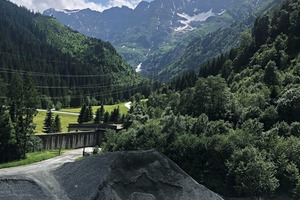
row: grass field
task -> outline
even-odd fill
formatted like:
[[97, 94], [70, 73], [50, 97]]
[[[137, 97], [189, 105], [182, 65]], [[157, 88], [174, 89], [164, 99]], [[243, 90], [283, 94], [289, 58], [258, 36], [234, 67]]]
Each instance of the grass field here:
[[[66, 132], [68, 131], [67, 126], [71, 123], [77, 123], [78, 116], [74, 115], [65, 114], [61, 114], [53, 113], [54, 116], [59, 115], [61, 120], [61, 122], [62, 132]], [[46, 112], [40, 111], [39, 111], [37, 115], [34, 118], [34, 122], [36, 125], [36, 134], [42, 133], [43, 131], [43, 124], [46, 116]], [[121, 104], [109, 105], [104, 105], [105, 112], [106, 111], [110, 113], [116, 108], [119, 106], [120, 110], [120, 114], [122, 115], [127, 113], [129, 109], [126, 106], [125, 108], [125, 103], [119, 103]], [[60, 111], [64, 112], [79, 113], [81, 108], [69, 108], [65, 109], [61, 109]], [[101, 106], [93, 106], [92, 108], [94, 113], [96, 112], [96, 110]]]
[[[58, 114], [54, 113], [53, 112], [54, 116], [59, 115], [61, 120], [61, 122], [62, 132], [66, 132], [68, 131], [67, 127], [69, 124], [70, 123], [77, 123], [77, 120], [78, 116], [74, 115], [62, 114]], [[43, 124], [46, 116], [46, 112], [42, 112], [40, 111], [34, 118], [34, 120], [33, 120], [36, 125], [36, 133], [42, 133], [43, 131]]]
[[[119, 106], [121, 116], [122, 115], [127, 113], [129, 109], [125, 107], [125, 103], [119, 103], [121, 104], [109, 105], [104, 105], [105, 112], [106, 111], [110, 113], [114, 110], [113, 109], [117, 108]], [[61, 110], [61, 111], [66, 112], [70, 112], [79, 113], [81, 108], [70, 108], [64, 109], [66, 108], [62, 109]], [[92, 106], [93, 112], [95, 113], [96, 111], [100, 106]]]
[[[9, 163], [0, 164], [0, 169], [5, 168], [18, 166], [30, 164], [55, 157], [59, 155], [59, 150], [52, 150], [50, 151], [44, 151], [31, 153], [27, 153], [26, 156], [27, 158], [23, 160], [11, 162]], [[60, 152], [63, 153], [63, 152], [64, 151]]]

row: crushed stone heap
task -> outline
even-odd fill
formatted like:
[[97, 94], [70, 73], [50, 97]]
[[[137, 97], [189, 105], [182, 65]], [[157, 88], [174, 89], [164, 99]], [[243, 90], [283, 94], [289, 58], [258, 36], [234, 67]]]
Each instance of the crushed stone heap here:
[[[82, 200], [86, 199], [101, 200], [223, 200], [220, 196], [199, 184], [189, 176], [172, 161], [162, 154], [154, 150], [147, 151], [127, 152], [118, 152], [108, 153], [97, 156], [92, 156], [74, 163], [68, 163], [57, 169], [51, 172], [47, 172], [27, 175], [17, 177], [13, 176], [0, 178], [0, 199], [59, 199]], [[26, 187], [21, 186], [26, 184]]]

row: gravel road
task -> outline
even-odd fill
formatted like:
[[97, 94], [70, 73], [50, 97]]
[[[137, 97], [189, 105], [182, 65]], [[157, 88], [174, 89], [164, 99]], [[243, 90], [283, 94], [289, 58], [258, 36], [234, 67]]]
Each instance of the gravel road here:
[[[79, 113], [69, 112], [59, 111], [51, 110], [52, 113], [62, 114], [73, 115], [79, 116]], [[48, 110], [41, 109], [37, 109], [37, 111], [42, 112], [48, 112]]]
[[[15, 175], [28, 174], [47, 170], [47, 171], [55, 169], [60, 166], [61, 166], [66, 163], [70, 162], [74, 162], [77, 158], [81, 157], [83, 153], [83, 149], [82, 148], [80, 149], [72, 150], [68, 151], [61, 155], [53, 158], [36, 163], [23, 166], [21, 166], [9, 168], [0, 169], [0, 176], [9, 175], [7, 176]], [[92, 152], [94, 148], [90, 147], [86, 147], [88, 148], [85, 148], [85, 152]]]

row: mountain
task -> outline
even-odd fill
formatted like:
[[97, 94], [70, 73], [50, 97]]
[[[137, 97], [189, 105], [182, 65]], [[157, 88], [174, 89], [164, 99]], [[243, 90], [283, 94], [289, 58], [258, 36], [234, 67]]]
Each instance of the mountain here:
[[[173, 47], [166, 51], [162, 48], [150, 56], [143, 62], [143, 66], [147, 69], [147, 66], [154, 66], [155, 70], [150, 73], [156, 74], [157, 79], [161, 81], [167, 81], [184, 73], [185, 72], [192, 70], [198, 71], [200, 66], [205, 62], [222, 53], [226, 53], [233, 47], [239, 43], [240, 34], [244, 31], [252, 27], [256, 18], [263, 13], [269, 10], [283, 1], [281, 0], [260, 1], [260, 4], [255, 7], [251, 11], [244, 13], [244, 16], [228, 25], [221, 26], [216, 30], [209, 32], [205, 32], [206, 27], [201, 27], [190, 33], [185, 35], [182, 41], [178, 44], [173, 45]], [[142, 74], [148, 76], [147, 72], [142, 71]], [[249, 2], [243, 2], [246, 4]]]
[[1, 16], [0, 23], [1, 27], [0, 34], [0, 73], [2, 78], [5, 83], [9, 84], [14, 73], [23, 76], [26, 74], [32, 76], [41, 95], [49, 96], [56, 100], [64, 97], [81, 99], [85, 95], [103, 102], [111, 98], [116, 100], [130, 97], [130, 93], [137, 90], [133, 88], [141, 89], [142, 78], [136, 73], [132, 69], [121, 57], [110, 43], [86, 36], [65, 26], [53, 18], [32, 13], [5, 0], [0, 0]]
[[198, 1], [182, 0], [184, 1], [168, 0], [155, 0], [151, 2], [141, 2], [134, 10], [127, 7], [113, 8], [100, 12], [93, 11], [89, 9], [81, 10], [69, 10], [59, 11], [52, 9], [45, 10], [43, 14], [54, 17], [69, 27], [91, 37], [99, 38], [111, 42], [122, 56], [131, 66], [135, 67], [139, 65], [144, 75], [152, 76], [151, 67], [162, 68], [170, 63], [181, 54], [187, 45], [197, 37], [210, 33], [244, 18], [273, 1], [274, 0], [250, 0], [246, 1], [232, 0], [216, 0], [210, 1], [206, 0]]
[[137, 105], [130, 110], [129, 120], [132, 125], [128, 129], [118, 133], [107, 135], [107, 139], [101, 148], [107, 151], [134, 150], [157, 148], [166, 155], [200, 183], [229, 199], [300, 199], [300, 159], [299, 155], [300, 143], [300, 0], [285, 0], [283, 4], [274, 8], [255, 19], [254, 26], [241, 35], [240, 43], [226, 53], [220, 55], [201, 66], [199, 76], [192, 71], [155, 91], [149, 97], [146, 105]]

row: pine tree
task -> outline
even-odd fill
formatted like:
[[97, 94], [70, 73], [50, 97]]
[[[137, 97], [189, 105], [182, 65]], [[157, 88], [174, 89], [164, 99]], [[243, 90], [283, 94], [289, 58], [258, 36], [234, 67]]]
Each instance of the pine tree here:
[[80, 113], [78, 117], [78, 120], [77, 120], [79, 124], [81, 124], [85, 122], [87, 110], [87, 106], [84, 104], [81, 108]]
[[53, 125], [54, 125], [53, 129], [53, 133], [54, 132], [56, 133], [61, 132], [62, 128], [61, 127], [61, 121], [59, 115], [55, 115], [57, 116], [55, 117]]
[[11, 116], [12, 122], [15, 123], [16, 137], [17, 142], [18, 146], [18, 152], [21, 152], [20, 157], [24, 158], [27, 150], [27, 139], [34, 135], [35, 126], [33, 122], [33, 118], [36, 113], [36, 108], [38, 105], [39, 100], [38, 97], [39, 96], [35, 88], [35, 84], [34, 84], [32, 79], [27, 73], [23, 82], [22, 78], [17, 74], [13, 74], [12, 79], [10, 84], [8, 97], [10, 104], [10, 108], [9, 112]]
[[87, 113], [87, 117], [86, 122], [89, 122], [93, 120], [93, 111], [91, 105], [89, 105], [88, 108]]
[[17, 143], [16, 138], [14, 127], [10, 118], [9, 114], [5, 112], [1, 105], [0, 112], [0, 155], [1, 163], [14, 159], [18, 155], [15, 155], [15, 151]]
[[113, 122], [118, 122], [120, 119], [120, 111], [119, 106], [113, 110], [110, 117], [110, 121]]
[[44, 128], [43, 126], [44, 131], [42, 132], [46, 133], [50, 133], [54, 132], [54, 127], [53, 112], [52, 114], [51, 110], [49, 110], [46, 115], [44, 122]]
[[110, 115], [107, 111], [106, 113], [105, 111], [104, 118], [103, 122], [106, 123], [110, 121]]
[[94, 123], [101, 123], [102, 122], [104, 118], [105, 110], [103, 104], [102, 104], [100, 108], [98, 108], [96, 112], [96, 116], [94, 121], [96, 122]]

